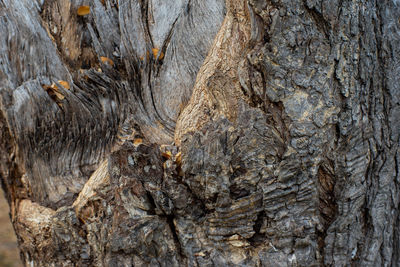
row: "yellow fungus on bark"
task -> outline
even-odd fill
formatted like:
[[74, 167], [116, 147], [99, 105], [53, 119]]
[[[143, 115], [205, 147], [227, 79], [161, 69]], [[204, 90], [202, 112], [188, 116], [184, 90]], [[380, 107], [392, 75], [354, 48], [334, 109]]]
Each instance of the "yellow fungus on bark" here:
[[106, 64], [110, 64], [108, 65], [112, 66], [114, 65], [114, 63], [110, 58], [101, 56], [100, 59], [102, 62], [102, 63]]
[[70, 86], [68, 82], [63, 80], [58, 80], [58, 83], [62, 85], [65, 89], [69, 90], [70, 88]]
[[[154, 59], [157, 59], [157, 56], [159, 52], [159, 49], [157, 48], [152, 48], [152, 51]], [[162, 52], [160, 52], [160, 54], [158, 58], [160, 60], [162, 60], [164, 57], [164, 53]]]
[[91, 7], [87, 6], [83, 5], [85, 6], [80, 6], [77, 11], [77, 14], [80, 16], [84, 16], [90, 13], [90, 8]]
[[134, 141], [134, 145], [137, 146], [143, 143], [143, 140], [140, 138], [136, 138]]

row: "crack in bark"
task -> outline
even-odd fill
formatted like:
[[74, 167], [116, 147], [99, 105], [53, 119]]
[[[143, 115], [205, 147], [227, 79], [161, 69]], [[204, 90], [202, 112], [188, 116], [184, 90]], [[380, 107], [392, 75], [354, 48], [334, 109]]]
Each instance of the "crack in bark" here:
[[184, 260], [186, 257], [186, 255], [184, 255], [179, 238], [177, 232], [177, 230], [174, 223], [174, 215], [166, 215], [167, 222], [169, 226], [173, 236], [174, 242], [178, 251], [178, 253]]
[[330, 28], [331, 28], [330, 24], [324, 17], [321, 13], [317, 11], [315, 7], [311, 8], [309, 8], [307, 4], [307, 0], [304, 0], [303, 2], [305, 10], [309, 13], [315, 22], [315, 24], [320, 31], [320, 32], [324, 34], [325, 37], [328, 41], [330, 38]]
[[257, 247], [261, 245], [265, 242], [267, 238], [266, 234], [260, 232], [262, 226], [264, 222], [264, 219], [266, 219], [265, 212], [264, 210], [263, 210], [259, 212], [253, 226], [253, 229], [255, 233], [252, 237], [247, 239], [253, 247]]

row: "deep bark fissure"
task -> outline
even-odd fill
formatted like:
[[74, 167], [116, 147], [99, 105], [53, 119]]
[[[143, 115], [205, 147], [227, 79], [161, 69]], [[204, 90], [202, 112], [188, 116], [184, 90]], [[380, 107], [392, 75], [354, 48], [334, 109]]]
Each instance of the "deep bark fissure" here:
[[157, 207], [155, 202], [154, 199], [149, 191], [146, 191], [146, 195], [150, 203], [151, 207], [149, 211], [148, 210], [148, 214], [152, 215], [156, 215], [155, 208], [156, 210], [156, 206]]
[[164, 58], [166, 54], [166, 50], [170, 42], [175, 26], [178, 20], [180, 19], [181, 15], [181, 13], [175, 20], [172, 24], [170, 29], [164, 42], [161, 47], [159, 51], [159, 55], [154, 59], [156, 60], [158, 64], [153, 65], [156, 67], [157, 75], [158, 75], [160, 67], [163, 63], [162, 59], [158, 59], [161, 57], [162, 53]]
[[248, 238], [248, 240], [253, 247], [256, 247], [260, 245], [264, 242], [266, 241], [267, 237], [266, 235], [260, 232], [260, 231], [265, 219], [265, 213], [266, 212], [262, 211], [257, 214], [257, 217], [253, 226], [253, 229], [255, 233], [251, 238]]
[[180, 243], [176, 228], [174, 222], [174, 215], [166, 215], [166, 219], [173, 236], [174, 242], [176, 247], [178, 251], [177, 251], [180, 256], [184, 259], [186, 258], [186, 254], [185, 256], [184, 254], [181, 247], [181, 243]]
[[321, 11], [320, 10], [319, 12], [315, 6], [312, 8], [308, 7], [307, 0], [304, 0], [303, 4], [308, 13], [309, 13], [315, 22], [315, 24], [318, 28], [320, 32], [324, 34], [325, 37], [328, 41], [330, 38], [330, 30], [331, 26], [329, 22], [326, 20], [321, 12], [322, 12], [323, 12], [322, 8], [322, 4], [320, 1], [321, 7], [320, 6]]

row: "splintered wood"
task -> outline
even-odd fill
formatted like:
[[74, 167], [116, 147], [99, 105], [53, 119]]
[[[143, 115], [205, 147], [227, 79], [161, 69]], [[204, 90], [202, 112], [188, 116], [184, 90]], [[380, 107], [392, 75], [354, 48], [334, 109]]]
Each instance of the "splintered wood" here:
[[[52, 85], [47, 85], [43, 84], [42, 87], [48, 94], [51, 98], [53, 100], [56, 102], [58, 106], [62, 107], [62, 103], [61, 103], [65, 98], [65, 97], [60, 90], [58, 86], [54, 83], [50, 84]], [[58, 81], [58, 82], [64, 89], [69, 90], [70, 88], [70, 86], [68, 82], [67, 81], [59, 80]]]

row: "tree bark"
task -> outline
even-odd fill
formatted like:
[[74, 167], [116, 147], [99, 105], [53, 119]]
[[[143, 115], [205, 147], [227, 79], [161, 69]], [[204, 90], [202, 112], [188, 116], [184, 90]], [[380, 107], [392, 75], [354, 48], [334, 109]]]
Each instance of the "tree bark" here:
[[78, 9], [88, 3], [82, 0], [0, 0], [0, 176], [11, 210], [10, 216], [16, 232], [23, 261], [26, 266], [400, 266], [400, 148], [400, 2], [396, 0], [371, 1], [275, 0], [183, 0], [175, 1], [147, 0], [90, 0], [90, 14], [83, 15]]

